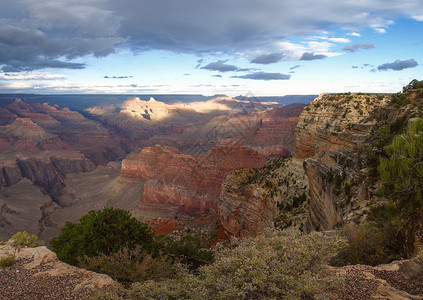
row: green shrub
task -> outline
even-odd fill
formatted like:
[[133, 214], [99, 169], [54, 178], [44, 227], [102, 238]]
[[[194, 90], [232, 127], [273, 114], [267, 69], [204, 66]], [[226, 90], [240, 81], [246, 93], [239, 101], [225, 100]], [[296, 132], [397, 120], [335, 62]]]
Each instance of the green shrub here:
[[423, 80], [421, 81], [419, 81], [415, 79], [413, 79], [409, 84], [403, 87], [403, 93], [404, 93], [409, 90], [414, 89], [423, 89]]
[[201, 266], [209, 264], [214, 261], [214, 256], [213, 252], [207, 250], [201, 247], [200, 239], [193, 237], [188, 235], [183, 237], [178, 241], [173, 241], [166, 237], [162, 237], [156, 240], [159, 246], [157, 246], [161, 253], [165, 255], [171, 259], [173, 263], [181, 263], [187, 266], [191, 270], [197, 270]]
[[12, 266], [15, 262], [15, 256], [13, 255], [7, 255], [7, 256], [0, 258], [0, 267], [7, 267]]
[[401, 93], [396, 93], [398, 94], [392, 94], [391, 97], [391, 104], [398, 108], [404, 106], [408, 104], [408, 100], [406, 96], [405, 95]]
[[91, 211], [79, 219], [79, 223], [66, 222], [59, 235], [51, 240], [50, 244], [53, 250], [57, 255], [59, 259], [73, 265], [77, 265], [79, 257], [87, 256], [92, 257], [103, 254], [107, 255], [115, 253], [124, 248], [131, 250], [136, 248], [137, 245], [142, 247], [146, 252], [152, 252], [154, 244], [153, 234], [149, 227], [132, 217], [130, 212], [119, 209], [109, 208], [105, 208], [101, 211]]
[[33, 234], [30, 234], [25, 231], [21, 232], [18, 232], [14, 235], [10, 239], [15, 247], [30, 247], [32, 248], [44, 245], [44, 242], [39, 240], [37, 235]]
[[407, 222], [417, 211], [423, 208], [422, 190], [423, 186], [423, 119], [419, 119], [410, 124], [404, 134], [395, 136], [390, 145], [385, 148], [388, 157], [380, 157], [378, 169], [380, 175], [379, 180], [380, 188], [378, 192], [389, 199], [397, 211], [396, 216], [396, 222], [401, 223]]
[[327, 272], [324, 266], [337, 252], [339, 248], [344, 246], [344, 240], [336, 236], [330, 237], [315, 233], [304, 235], [291, 231], [280, 233], [273, 233], [259, 237], [233, 241], [225, 247], [218, 247], [214, 263], [200, 268], [198, 274], [191, 273], [186, 269], [180, 269], [176, 278], [164, 280], [160, 282], [150, 281], [134, 284], [130, 289], [102, 294], [98, 299], [328, 299], [332, 290], [336, 288], [336, 279], [334, 274]]

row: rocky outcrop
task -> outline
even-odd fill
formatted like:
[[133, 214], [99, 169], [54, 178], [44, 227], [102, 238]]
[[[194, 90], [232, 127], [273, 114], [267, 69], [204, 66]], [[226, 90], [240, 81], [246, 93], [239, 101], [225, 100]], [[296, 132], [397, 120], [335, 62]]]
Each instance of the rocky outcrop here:
[[305, 159], [304, 168], [309, 181], [311, 201], [308, 220], [306, 224], [307, 230], [325, 230], [330, 229], [339, 222], [349, 219], [359, 218], [363, 211], [359, 208], [368, 206], [371, 193], [371, 187], [366, 187], [363, 181], [365, 171], [362, 162], [361, 152], [370, 134], [382, 124], [390, 119], [395, 120], [394, 112], [389, 110], [387, 106], [390, 99], [389, 95], [363, 95], [350, 94], [330, 95], [326, 94], [318, 97], [303, 111], [296, 129], [296, 147], [295, 154], [297, 158]]
[[219, 196], [222, 182], [230, 171], [245, 167], [259, 167], [265, 164], [266, 159], [258, 155], [256, 151], [243, 147], [215, 147], [208, 154], [196, 157], [184, 154], [174, 148], [161, 146], [145, 148], [140, 152], [129, 156], [123, 160], [121, 177], [125, 179], [141, 179], [146, 180], [142, 197], [140, 204], [143, 209], [152, 210], [160, 210], [172, 215], [185, 216], [201, 216], [217, 210], [217, 200]]
[[347, 266], [340, 268], [330, 268], [331, 272], [336, 273], [337, 277], [341, 278], [338, 299], [375, 299], [397, 300], [410, 299], [419, 300], [423, 299], [423, 283], [422, 262], [421, 258], [414, 258], [414, 259], [395, 261], [389, 264], [373, 267], [362, 265], [357, 265]]
[[58, 260], [56, 254], [45, 247], [27, 248], [16, 249], [9, 243], [0, 247], [0, 259], [12, 254], [15, 258], [15, 262], [12, 266], [3, 268], [0, 273], [0, 292], [2, 299], [86, 299], [105, 288], [117, 285], [110, 277], [104, 274], [100, 274], [71, 266]]
[[244, 169], [232, 173], [228, 175], [222, 187], [222, 192], [219, 201], [219, 220], [226, 232], [233, 236], [243, 237], [254, 236], [265, 231], [267, 229], [273, 227], [273, 220], [275, 212], [274, 205], [268, 198], [265, 190], [252, 186], [245, 187], [244, 185], [250, 174], [248, 169]]
[[308, 182], [303, 170], [302, 161], [282, 158], [270, 159], [266, 165], [258, 169], [244, 169], [231, 172], [227, 177], [223, 184], [218, 206], [220, 223], [228, 235], [245, 237], [259, 234], [270, 228], [276, 227], [280, 229], [288, 227], [303, 228], [307, 216], [308, 204]]

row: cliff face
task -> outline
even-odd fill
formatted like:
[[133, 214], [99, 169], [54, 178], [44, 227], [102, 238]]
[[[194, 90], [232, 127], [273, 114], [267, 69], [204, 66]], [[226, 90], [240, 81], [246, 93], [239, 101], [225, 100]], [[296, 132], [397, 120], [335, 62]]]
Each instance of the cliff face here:
[[240, 237], [254, 236], [274, 227], [280, 228], [293, 227], [302, 230], [307, 215], [308, 205], [308, 182], [302, 167], [302, 161], [282, 158], [276, 158], [268, 161], [266, 165], [258, 169], [244, 169], [231, 172], [223, 183], [218, 205], [220, 222], [227, 234]]
[[196, 157], [184, 154], [174, 148], [163, 146], [145, 147], [140, 153], [131, 155], [122, 161], [122, 179], [141, 179], [146, 180], [140, 205], [142, 209], [163, 211], [167, 214], [185, 216], [201, 216], [217, 210], [217, 200], [220, 193], [221, 185], [227, 174], [231, 171], [245, 167], [259, 167], [265, 164], [266, 159], [258, 155], [256, 151], [243, 147], [215, 147], [208, 154]]
[[366, 185], [364, 178], [366, 172], [361, 152], [370, 134], [382, 124], [394, 120], [397, 113], [387, 107], [390, 95], [371, 95], [343, 94], [341, 95], [322, 95], [315, 99], [301, 114], [296, 130], [296, 144], [295, 157], [305, 159], [304, 168], [309, 181], [311, 202], [308, 219], [306, 225], [307, 230], [328, 230], [341, 221], [357, 219], [364, 213], [363, 209], [369, 204], [372, 192], [372, 187]]

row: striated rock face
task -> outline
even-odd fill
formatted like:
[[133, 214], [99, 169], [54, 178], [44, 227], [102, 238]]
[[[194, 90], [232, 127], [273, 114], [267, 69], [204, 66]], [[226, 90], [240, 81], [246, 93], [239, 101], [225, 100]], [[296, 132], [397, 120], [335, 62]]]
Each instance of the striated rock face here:
[[219, 200], [219, 220], [226, 233], [231, 236], [254, 236], [270, 228], [276, 227], [282, 229], [288, 227], [303, 228], [307, 216], [308, 206], [308, 182], [302, 167], [302, 161], [283, 158], [270, 159], [266, 165], [258, 169], [244, 169], [231, 172], [227, 177], [222, 186], [222, 191]]
[[260, 167], [266, 163], [266, 159], [258, 155], [256, 151], [243, 147], [215, 147], [208, 154], [196, 157], [184, 154], [174, 148], [163, 146], [156, 146], [143, 149], [140, 153], [131, 155], [122, 161], [122, 169], [121, 178], [126, 179], [141, 179], [146, 180], [140, 205], [142, 209], [163, 211], [171, 215], [194, 216], [198, 217], [217, 210], [217, 200], [220, 193], [222, 183], [228, 173], [233, 170], [245, 167]]
[[243, 189], [243, 183], [247, 180], [249, 173], [249, 169], [245, 169], [231, 173], [228, 175], [222, 187], [222, 192], [219, 201], [219, 220], [226, 232], [233, 236], [243, 237], [254, 236], [273, 226], [273, 220], [275, 212], [273, 203], [268, 200], [265, 190], [249, 186]]
[[307, 230], [325, 230], [330, 229], [336, 224], [349, 218], [355, 218], [360, 216], [348, 213], [355, 211], [360, 211], [360, 207], [367, 206], [371, 192], [363, 181], [362, 159], [360, 155], [360, 149], [364, 146], [369, 135], [383, 123], [387, 121], [387, 117], [394, 119], [394, 112], [388, 110], [387, 105], [390, 98], [389, 95], [367, 95], [343, 94], [341, 95], [322, 95], [315, 99], [301, 114], [296, 130], [296, 147], [295, 154], [297, 158], [305, 159], [304, 168], [309, 181], [311, 202], [308, 219], [306, 225]]

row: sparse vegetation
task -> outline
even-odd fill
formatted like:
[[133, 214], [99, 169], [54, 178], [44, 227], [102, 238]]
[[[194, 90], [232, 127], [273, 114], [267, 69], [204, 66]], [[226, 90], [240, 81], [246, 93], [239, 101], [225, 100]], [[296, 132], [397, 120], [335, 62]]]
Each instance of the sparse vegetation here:
[[174, 265], [180, 263], [186, 265], [190, 270], [194, 270], [213, 261], [213, 253], [202, 248], [198, 238], [187, 236], [178, 241], [173, 241], [166, 237], [156, 237], [146, 225], [131, 217], [130, 212], [119, 209], [106, 208], [101, 211], [92, 211], [81, 217], [78, 224], [67, 222], [60, 235], [51, 241], [51, 247], [56, 253], [59, 259], [71, 264], [94, 271], [108, 274], [113, 278], [125, 284], [137, 281], [141, 281], [153, 278], [158, 280], [174, 276]]
[[234, 241], [226, 247], [218, 247], [216, 254], [216, 260], [213, 264], [200, 268], [198, 274], [191, 273], [186, 269], [179, 269], [178, 273], [175, 278], [165, 280], [160, 282], [150, 281], [135, 284], [129, 289], [121, 289], [99, 295], [97, 299], [242, 299], [328, 299], [332, 291], [336, 290], [338, 281], [334, 275], [325, 271], [325, 263], [330, 260], [345, 243], [342, 238], [325, 236], [315, 233], [304, 235], [291, 231], [286, 231], [282, 233], [273, 233], [263, 236]]
[[403, 87], [403, 93], [405, 93], [409, 90], [416, 89], [423, 89], [423, 80], [421, 81], [416, 80], [418, 79], [413, 79], [409, 84]]
[[4, 257], [0, 258], [0, 267], [8, 267], [12, 266], [15, 262], [15, 255], [14, 255], [11, 254]]
[[14, 235], [11, 238], [12, 244], [16, 247], [31, 247], [31, 248], [40, 246], [44, 245], [44, 242], [39, 240], [38, 236], [34, 234], [30, 234], [25, 231], [21, 232], [18, 232]]

